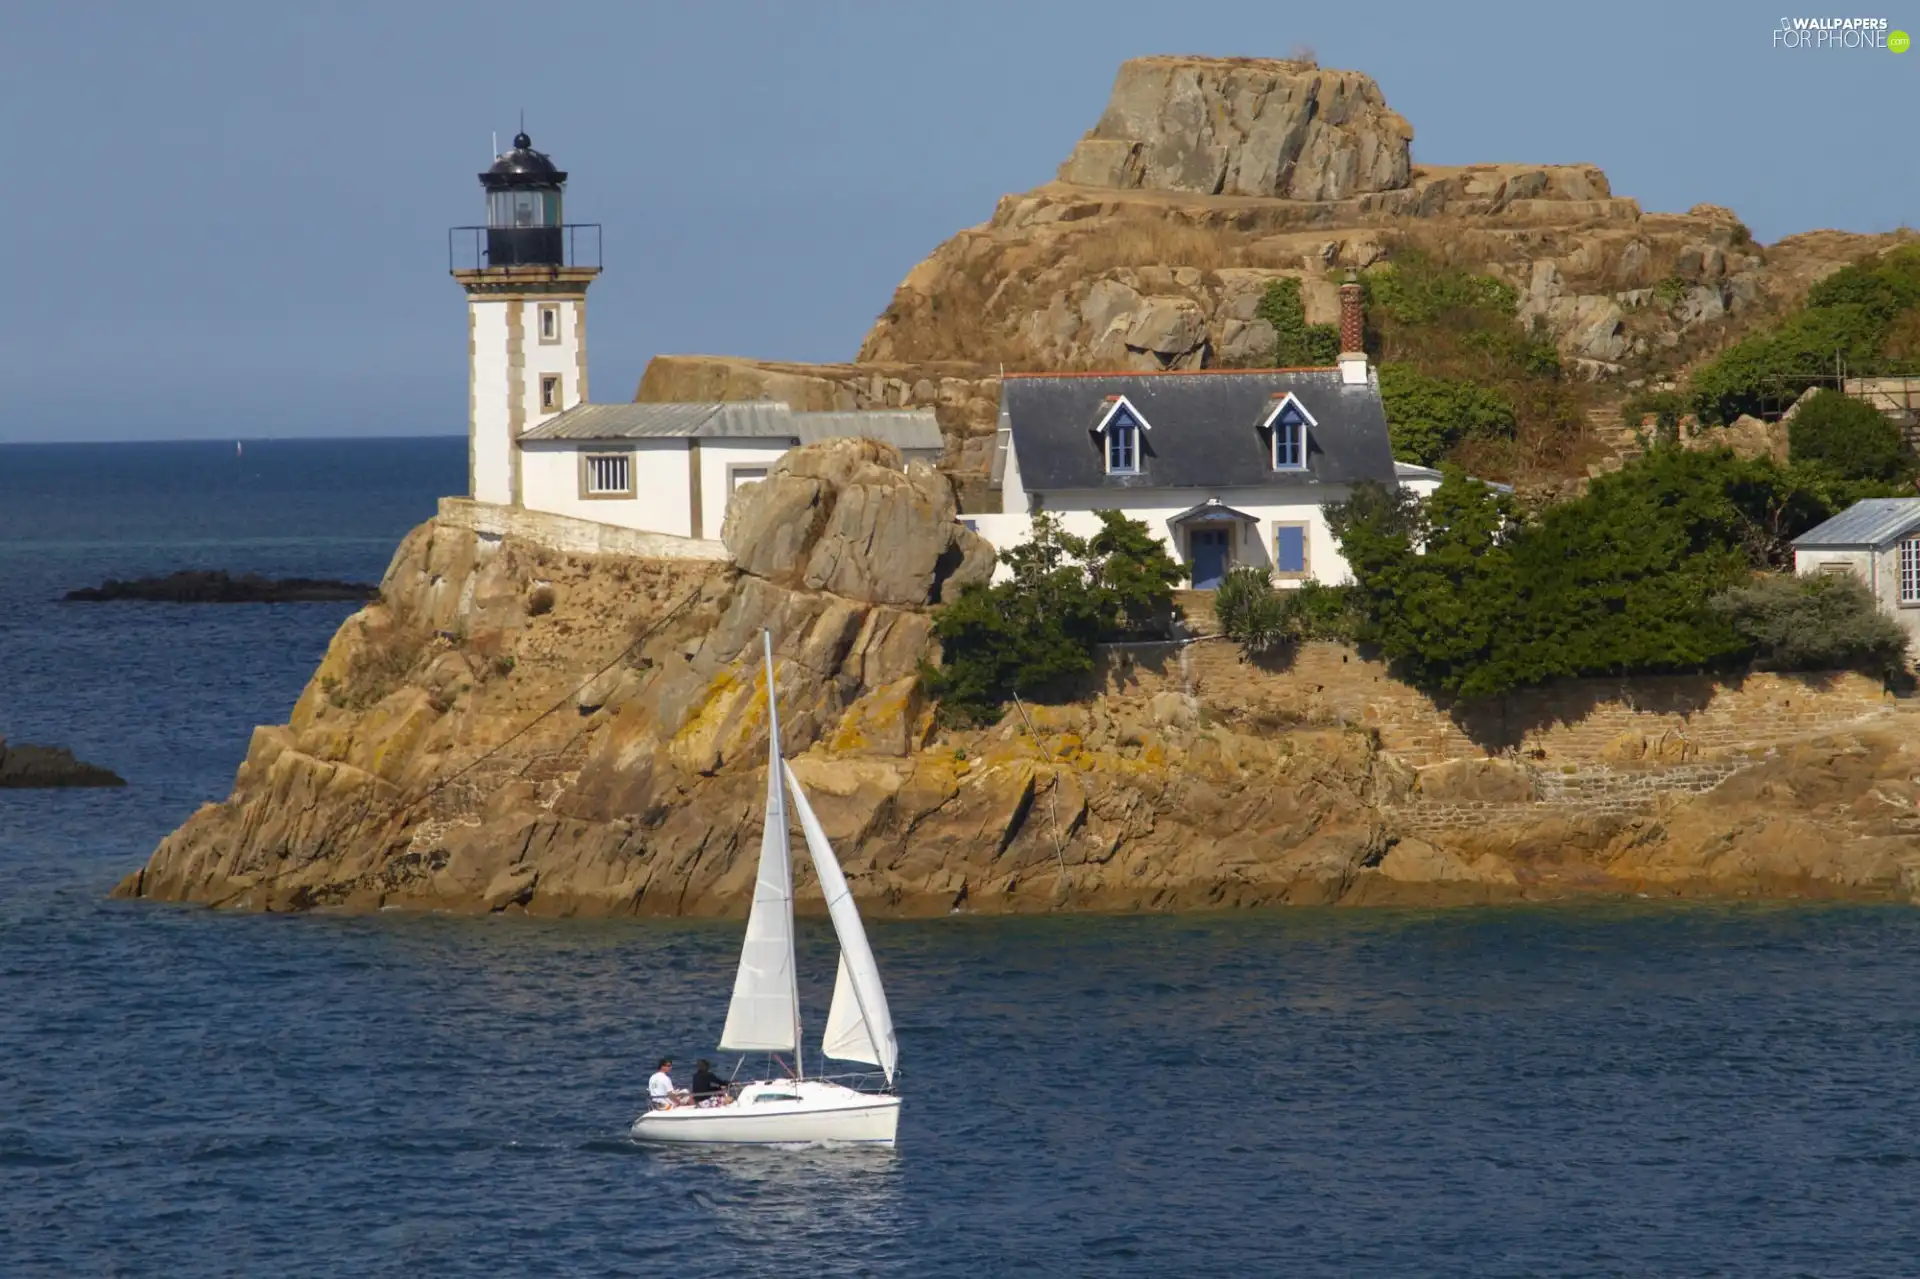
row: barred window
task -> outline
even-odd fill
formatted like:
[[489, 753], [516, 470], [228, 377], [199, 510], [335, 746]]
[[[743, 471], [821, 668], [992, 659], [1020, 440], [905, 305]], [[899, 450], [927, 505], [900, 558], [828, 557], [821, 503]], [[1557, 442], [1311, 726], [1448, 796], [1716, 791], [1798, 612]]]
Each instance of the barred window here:
[[1911, 537], [1899, 543], [1899, 554], [1900, 604], [1920, 604], [1920, 537]]
[[630, 458], [626, 455], [589, 455], [584, 459], [586, 470], [586, 491], [593, 495], [624, 495], [631, 492]]

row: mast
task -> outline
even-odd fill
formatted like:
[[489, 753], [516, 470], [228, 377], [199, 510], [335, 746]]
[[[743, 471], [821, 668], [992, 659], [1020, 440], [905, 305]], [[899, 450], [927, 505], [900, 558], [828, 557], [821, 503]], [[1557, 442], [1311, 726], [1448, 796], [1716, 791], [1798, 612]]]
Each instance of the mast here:
[[[777, 707], [775, 672], [770, 630], [763, 628], [763, 644], [765, 659], [769, 721], [769, 767], [776, 778], [784, 767]], [[795, 1000], [793, 1034], [796, 1080], [804, 1077], [804, 1064], [802, 1030], [797, 999]], [[791, 872], [789, 868], [788, 934], [789, 948], [789, 971], [797, 982], [797, 959], [791, 888]], [[776, 816], [784, 832], [788, 821], [783, 787]]]

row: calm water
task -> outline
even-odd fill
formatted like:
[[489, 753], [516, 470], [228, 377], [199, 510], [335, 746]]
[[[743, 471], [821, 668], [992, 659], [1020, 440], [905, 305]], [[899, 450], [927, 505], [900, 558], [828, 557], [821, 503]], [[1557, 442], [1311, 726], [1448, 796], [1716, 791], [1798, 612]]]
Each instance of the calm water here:
[[[0, 1275], [738, 1275], [742, 1274], [1895, 1275], [1920, 1271], [1920, 1144], [1912, 1080], [1920, 1047], [1920, 914], [1903, 909], [1577, 910], [992, 921], [962, 918], [873, 929], [901, 1029], [908, 1095], [898, 1152], [654, 1153], [622, 1139], [654, 1055], [690, 1062], [718, 1033], [738, 928], [662, 923], [556, 924], [512, 919], [252, 917], [104, 901], [106, 890], [197, 804], [224, 796], [252, 723], [282, 720], [345, 606], [63, 606], [50, 601], [69, 586], [187, 566], [372, 579], [401, 533], [464, 479], [461, 440], [404, 443], [203, 445], [0, 448], [0, 733], [70, 744], [132, 782], [120, 792], [0, 792]], [[830, 940], [814, 931], [804, 962], [815, 1019], [824, 1012]]]

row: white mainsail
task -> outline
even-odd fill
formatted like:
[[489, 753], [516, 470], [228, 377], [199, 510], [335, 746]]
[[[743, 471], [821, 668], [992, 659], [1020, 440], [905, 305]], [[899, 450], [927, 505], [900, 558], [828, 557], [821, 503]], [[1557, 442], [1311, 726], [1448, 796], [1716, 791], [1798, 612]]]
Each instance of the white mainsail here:
[[764, 635], [769, 723], [769, 766], [764, 828], [755, 887], [733, 994], [719, 1047], [728, 1051], [795, 1051], [799, 1044], [799, 1007], [794, 955], [793, 895], [788, 823], [782, 784], [782, 765], [770, 635]]
[[897, 1044], [893, 1024], [876, 964], [848, 885], [829, 843], [790, 766], [782, 766], [840, 945], [841, 953], [822, 1049], [829, 1057], [879, 1064], [891, 1083], [897, 1060]]

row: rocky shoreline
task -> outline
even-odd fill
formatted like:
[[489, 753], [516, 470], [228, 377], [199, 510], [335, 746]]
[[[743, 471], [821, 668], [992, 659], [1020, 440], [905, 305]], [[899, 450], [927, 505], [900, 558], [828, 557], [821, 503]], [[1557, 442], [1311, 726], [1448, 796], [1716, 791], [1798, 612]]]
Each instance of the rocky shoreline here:
[[[956, 520], [949, 486], [927, 469], [894, 470], [883, 446], [845, 440], [796, 450], [737, 505], [725, 531], [731, 564], [564, 553], [541, 539], [537, 520], [502, 540], [439, 521], [417, 528], [398, 550], [377, 602], [344, 623], [286, 725], [259, 727], [228, 799], [197, 811], [117, 893], [251, 910], [396, 908], [554, 915], [741, 915], [748, 902], [759, 833], [767, 713], [753, 660], [762, 626], [774, 633], [786, 750], [837, 847], [862, 910], [879, 917], [984, 912], [1183, 910], [1294, 904], [1435, 905], [1626, 896], [1913, 900], [1920, 878], [1920, 719], [1854, 676], [1810, 676], [1579, 687], [1502, 709], [1499, 725], [1463, 723], [1348, 649], [1315, 645], [1275, 670], [1245, 663], [1221, 640], [1114, 653], [1082, 696], [979, 731], [940, 730], [918, 681], [935, 601], [988, 569], [979, 544]], [[805, 865], [797, 876], [803, 909], [821, 909]]]

